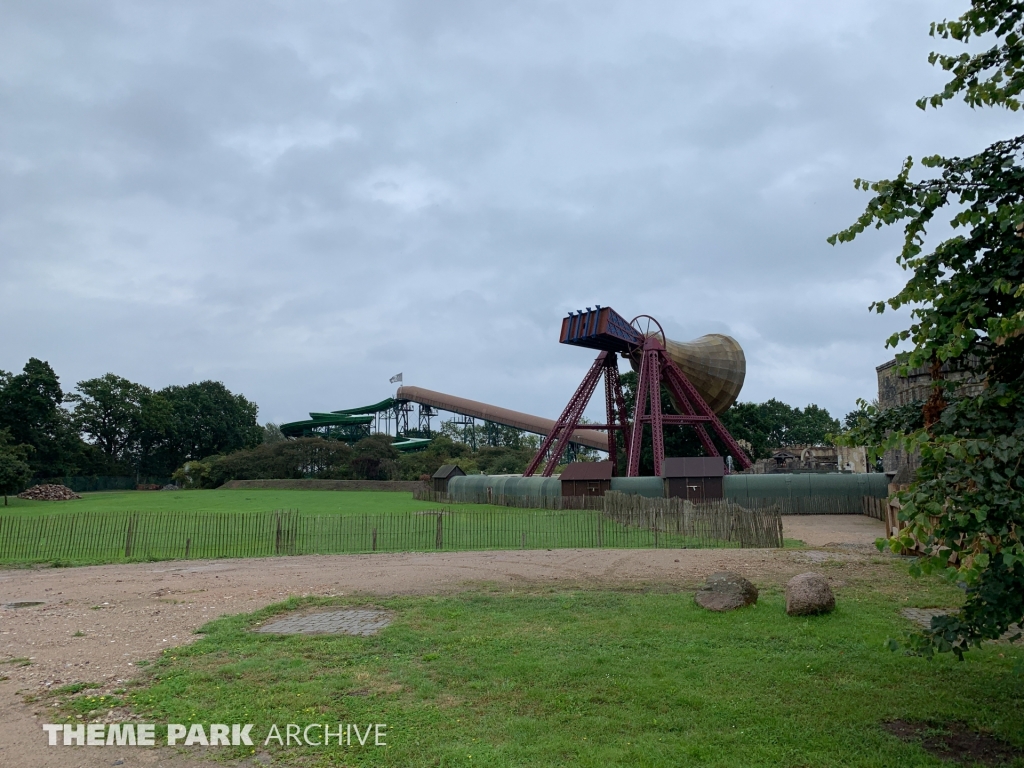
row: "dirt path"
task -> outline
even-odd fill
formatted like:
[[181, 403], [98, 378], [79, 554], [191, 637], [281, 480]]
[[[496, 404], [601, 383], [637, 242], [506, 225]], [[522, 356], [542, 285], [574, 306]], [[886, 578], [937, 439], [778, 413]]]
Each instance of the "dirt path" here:
[[654, 583], [693, 588], [712, 572], [729, 568], [761, 584], [780, 583], [826, 558], [866, 562], [874, 556], [869, 546], [882, 532], [883, 524], [865, 517], [837, 516], [786, 518], [784, 535], [816, 545], [845, 545], [832, 552], [781, 550], [575, 550], [321, 556], [239, 560], [171, 562], [56, 569], [0, 570], [0, 605], [41, 600], [42, 606], [0, 609], [0, 661], [27, 657], [29, 665], [3, 664], [0, 672], [10, 679], [0, 682], [0, 765], [30, 768], [94, 768], [148, 766], [184, 768], [208, 764], [164, 748], [47, 748], [41, 724], [47, 721], [44, 704], [25, 704], [24, 696], [75, 682], [100, 682], [108, 692], [136, 674], [135, 662], [155, 658], [162, 649], [193, 641], [193, 630], [220, 615], [249, 612], [292, 595], [413, 594], [453, 592], [481, 582], [524, 585], [542, 583], [591, 586]]

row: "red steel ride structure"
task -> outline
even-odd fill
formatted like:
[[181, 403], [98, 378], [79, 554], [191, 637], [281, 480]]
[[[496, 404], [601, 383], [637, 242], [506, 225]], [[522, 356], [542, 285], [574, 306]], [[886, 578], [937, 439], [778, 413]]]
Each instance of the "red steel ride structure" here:
[[[705, 337], [690, 346], [667, 340], [659, 322], [644, 314], [628, 322], [610, 307], [599, 307], [571, 314], [562, 323], [560, 342], [601, 350], [595, 361], [525, 471], [523, 476], [532, 476], [544, 462], [543, 476], [550, 476], [566, 451], [574, 432], [581, 429], [607, 430], [608, 452], [613, 467], [617, 467], [617, 433], [622, 433], [627, 451], [627, 477], [638, 477], [644, 427], [649, 424], [653, 442], [654, 474], [660, 477], [665, 456], [664, 425], [688, 425], [695, 430], [706, 455], [721, 456], [708, 430], [712, 430], [743, 470], [751, 466], [750, 459], [722, 423], [717, 414], [677, 363], [683, 354], [701, 376], [705, 390], [715, 390], [715, 400], [721, 411], [734, 400], [742, 383], [743, 370], [738, 373], [738, 383], [728, 380], [712, 365], [703, 363], [700, 357], [704, 350], [733, 345], [724, 355], [736, 358], [741, 369], [745, 366], [739, 346], [727, 337]], [[627, 413], [618, 368], [617, 353], [629, 359], [639, 374], [632, 420]], [[582, 416], [603, 376], [605, 382], [606, 424], [580, 424]], [[677, 414], [662, 412], [661, 386], [666, 388]], [[671, 355], [669, 345], [675, 347]]]

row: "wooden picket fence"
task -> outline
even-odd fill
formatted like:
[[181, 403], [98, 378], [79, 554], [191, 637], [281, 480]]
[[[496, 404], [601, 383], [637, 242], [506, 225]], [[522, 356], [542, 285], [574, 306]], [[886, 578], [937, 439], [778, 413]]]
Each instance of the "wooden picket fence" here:
[[[697, 504], [678, 498], [647, 497], [610, 491], [603, 496], [576, 497], [546, 496], [459, 496], [458, 504], [487, 504], [528, 509], [587, 509], [603, 511], [607, 518], [624, 526], [650, 530], [653, 536], [669, 533], [699, 542], [732, 542], [745, 547], [782, 547], [781, 505], [778, 499], [751, 499], [741, 505], [726, 499], [706, 500]], [[417, 492], [414, 498], [450, 504], [454, 503], [449, 495], [428, 491]]]
[[779, 548], [783, 546], [783, 533], [781, 516], [777, 505], [755, 506], [741, 506], [726, 499], [706, 500], [698, 504], [679, 498], [650, 498], [609, 491], [605, 496], [605, 516], [623, 525], [644, 528], [654, 531], [704, 541], [734, 542], [741, 547]]
[[308, 515], [292, 509], [260, 513], [76, 512], [0, 517], [0, 563], [50, 562], [68, 564], [320, 554], [443, 550], [454, 551], [491, 549], [781, 547], [781, 523], [776, 512], [743, 509], [735, 505], [693, 505], [675, 500], [644, 500], [628, 496], [616, 502], [613, 495], [609, 509], [511, 509], [507, 507], [461, 510], [455, 507], [389, 515]]
[[0, 562], [44, 561], [59, 562], [103, 562], [212, 557], [247, 557], [291, 554], [295, 552], [297, 510], [280, 510], [271, 513], [151, 512], [82, 512], [0, 517]]
[[862, 514], [875, 519], [883, 521], [887, 520], [889, 505], [888, 499], [871, 497], [862, 497]]
[[[744, 497], [719, 500], [706, 500], [700, 504], [728, 502], [744, 507], [761, 509], [777, 508], [781, 515], [867, 515], [883, 519], [885, 500], [854, 496], [846, 497], [811, 496], [807, 497]], [[459, 494], [457, 497], [426, 489], [414, 491], [414, 499], [444, 504], [482, 504], [530, 509], [604, 509], [603, 497], [598, 496], [576, 497], [550, 496], [514, 496], [479, 494]], [[644, 497], [658, 502], [662, 497]]]

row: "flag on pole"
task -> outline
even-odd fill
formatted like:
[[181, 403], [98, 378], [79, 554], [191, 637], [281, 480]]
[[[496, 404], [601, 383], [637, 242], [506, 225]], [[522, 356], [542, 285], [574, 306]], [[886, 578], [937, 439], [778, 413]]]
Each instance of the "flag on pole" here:
[[390, 383], [403, 383], [403, 375], [401, 372], [390, 378]]

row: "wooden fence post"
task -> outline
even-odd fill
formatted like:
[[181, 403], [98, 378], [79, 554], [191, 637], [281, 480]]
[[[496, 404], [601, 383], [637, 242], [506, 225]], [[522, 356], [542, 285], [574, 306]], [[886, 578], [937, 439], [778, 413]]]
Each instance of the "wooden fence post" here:
[[135, 515], [129, 515], [125, 543], [125, 559], [130, 558], [132, 553], [133, 536], [137, 514]]

